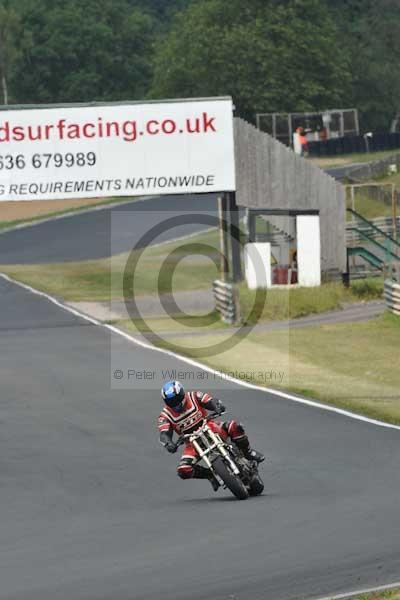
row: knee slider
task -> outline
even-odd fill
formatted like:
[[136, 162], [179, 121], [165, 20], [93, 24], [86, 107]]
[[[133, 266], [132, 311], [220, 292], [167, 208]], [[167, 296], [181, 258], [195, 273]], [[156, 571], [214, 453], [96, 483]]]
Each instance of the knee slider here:
[[178, 476], [182, 479], [189, 479], [193, 477], [194, 471], [191, 459], [187, 460], [183, 459], [181, 463], [178, 467], [177, 472]]
[[184, 466], [182, 467], [178, 467], [177, 472], [178, 476], [182, 479], [191, 479], [193, 476], [193, 468], [190, 466]]

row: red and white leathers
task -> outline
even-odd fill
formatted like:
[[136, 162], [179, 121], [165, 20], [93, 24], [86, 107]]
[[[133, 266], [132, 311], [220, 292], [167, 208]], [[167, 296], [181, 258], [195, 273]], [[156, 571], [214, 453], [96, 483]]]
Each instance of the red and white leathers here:
[[[207, 415], [208, 411], [215, 411], [217, 404], [210, 395], [206, 393], [192, 391], [185, 394], [182, 412], [178, 412], [167, 406], [164, 407], [158, 419], [158, 427], [160, 434], [160, 442], [165, 443], [172, 440], [173, 432], [177, 433], [178, 435], [189, 434], [196, 430]], [[233, 420], [221, 423], [213, 421], [208, 422], [211, 429], [225, 439], [229, 436], [231, 440], [239, 445], [243, 444], [247, 449], [248, 445], [248, 440], [242, 425]], [[184, 479], [191, 478], [196, 475], [193, 467], [193, 463], [196, 456], [196, 452], [192, 444], [188, 442], [185, 444], [180, 463], [177, 470], [180, 477]]]

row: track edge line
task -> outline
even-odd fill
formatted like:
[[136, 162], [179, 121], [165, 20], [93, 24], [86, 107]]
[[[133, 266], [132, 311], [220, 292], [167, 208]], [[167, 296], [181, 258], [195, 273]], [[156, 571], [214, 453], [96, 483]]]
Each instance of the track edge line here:
[[305, 405], [311, 407], [320, 409], [328, 412], [332, 412], [351, 419], [367, 423], [378, 427], [400, 431], [400, 426], [373, 419], [360, 414], [351, 412], [315, 401], [278, 390], [257, 385], [229, 376], [218, 370], [190, 358], [171, 351], [153, 345], [143, 341], [112, 325], [100, 321], [69, 306], [56, 298], [29, 285], [14, 279], [6, 274], [0, 272], [0, 276], [7, 281], [20, 287], [28, 291], [33, 294], [41, 296], [62, 309], [97, 326], [104, 328], [124, 338], [137, 346], [173, 357], [192, 366], [197, 367], [212, 374], [219, 376], [222, 380], [229, 381], [237, 385], [258, 391]]

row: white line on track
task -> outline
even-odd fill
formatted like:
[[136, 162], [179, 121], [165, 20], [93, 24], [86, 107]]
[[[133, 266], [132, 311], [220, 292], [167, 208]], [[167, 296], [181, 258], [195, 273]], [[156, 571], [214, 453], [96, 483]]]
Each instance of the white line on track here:
[[400, 426], [369, 418], [362, 415], [327, 405], [311, 400], [273, 389], [264, 387], [254, 384], [229, 376], [224, 373], [192, 359], [168, 350], [157, 347], [151, 344], [138, 339], [114, 326], [99, 321], [67, 305], [46, 293], [36, 289], [28, 285], [18, 281], [3, 273], [0, 273], [0, 277], [11, 283], [16, 285], [34, 294], [43, 297], [62, 309], [99, 327], [104, 328], [124, 338], [130, 342], [140, 347], [156, 352], [173, 357], [185, 363], [208, 372], [224, 380], [246, 388], [259, 391], [263, 393], [282, 398], [305, 405], [341, 415], [356, 420], [384, 428], [396, 430], [400, 431]]
[[[53, 297], [24, 283], [17, 281], [5, 274], [0, 273], [0, 277], [11, 283], [16, 285], [34, 294], [42, 297], [64, 310], [95, 325], [106, 329], [124, 338], [130, 342], [140, 347], [174, 357], [186, 363], [221, 377], [240, 386], [255, 390], [309, 406], [336, 413], [349, 418], [371, 424], [377, 426], [390, 429], [400, 430], [400, 426], [393, 425], [380, 421], [368, 418], [361, 415], [322, 404], [283, 392], [259, 386], [240, 380], [228, 376], [203, 364], [186, 357], [170, 351], [156, 347], [148, 343], [146, 343], [111, 325], [102, 323], [95, 319], [70, 307]], [[390, 590], [400, 587], [400, 582], [394, 584], [347, 593], [319, 598], [315, 600], [349, 600], [361, 595], [370, 593]]]
[[395, 589], [400, 588], [400, 582], [393, 584], [366, 589], [361, 590], [349, 593], [346, 593], [338, 595], [332, 595], [320, 598], [314, 600], [348, 600], [369, 594], [389, 591]]

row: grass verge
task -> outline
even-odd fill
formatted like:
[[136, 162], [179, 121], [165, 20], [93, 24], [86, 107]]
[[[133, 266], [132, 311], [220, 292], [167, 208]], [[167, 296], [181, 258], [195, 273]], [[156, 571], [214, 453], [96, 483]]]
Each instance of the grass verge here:
[[[123, 298], [123, 278], [130, 252], [98, 260], [30, 265], [0, 265], [0, 270], [17, 280], [28, 284], [44, 292], [72, 301], [106, 301]], [[213, 232], [196, 236], [195, 240], [176, 241], [157, 247], [148, 247], [140, 256], [134, 278], [135, 295], [155, 294], [166, 290], [171, 275], [173, 290], [193, 290], [210, 288], [214, 279], [219, 275], [211, 259], [215, 257], [218, 240], [217, 234]], [[209, 258], [196, 255], [197, 243], [207, 244], [209, 250]], [[182, 259], [173, 270], [176, 255]], [[187, 258], [183, 258], [187, 252], [192, 255]], [[137, 250], [132, 257], [139, 257]]]
[[[220, 275], [213, 261], [218, 260], [218, 232], [210, 231], [188, 239], [180, 240], [145, 249], [142, 253], [136, 251], [130, 255], [138, 260], [133, 282], [135, 295], [157, 294], [167, 291], [170, 280], [173, 292], [203, 289], [210, 289], [213, 281]], [[124, 275], [130, 253], [124, 253], [110, 258], [86, 261], [25, 265], [0, 265], [0, 270], [13, 278], [52, 295], [63, 298], [68, 301], [95, 301], [104, 302], [124, 299], [123, 288]], [[353, 282], [348, 290], [340, 283], [327, 283], [318, 288], [271, 289], [267, 292], [265, 305], [261, 307], [261, 320], [280, 320], [320, 313], [341, 308], [342, 304], [365, 300], [381, 298], [383, 289], [383, 279], [368, 279]], [[244, 318], [250, 313], [253, 306], [258, 308], [256, 291], [250, 291], [244, 283], [240, 285], [241, 308]], [[204, 253], [204, 247], [208, 248], [205, 255], [199, 252]], [[131, 276], [131, 268], [127, 274]]]
[[247, 323], [254, 324], [254, 319], [248, 317], [253, 307], [259, 308], [261, 321], [294, 319], [300, 317], [339, 309], [345, 304], [382, 298], [383, 288], [383, 278], [371, 278], [352, 282], [349, 288], [344, 287], [342, 283], [337, 282], [324, 284], [317, 288], [272, 289], [267, 292], [265, 305], [262, 298], [257, 299], [257, 293], [253, 290], [249, 290], [244, 282], [240, 286], [240, 301], [242, 313]]
[[[368, 322], [326, 325], [315, 327], [284, 329], [265, 332], [251, 332], [232, 348], [211, 356], [209, 348], [226, 340], [233, 335], [219, 321], [209, 323], [205, 317], [186, 317], [177, 322], [170, 318], [154, 318], [147, 323], [154, 332], [167, 332], [165, 346], [172, 342], [185, 354], [198, 358], [197, 349], [206, 349], [200, 359], [213, 367], [225, 371], [234, 371], [235, 375], [258, 384], [296, 392], [380, 419], [400, 423], [400, 370], [396, 368], [400, 338], [400, 319], [388, 314]], [[111, 298], [122, 299], [123, 277], [128, 255], [124, 254], [103, 260], [43, 265], [8, 265], [0, 268], [14, 278], [66, 300], [107, 301]], [[170, 253], [181, 258], [172, 275], [172, 291], [209, 288], [218, 271], [211, 259], [215, 258], [218, 239], [217, 232], [207, 232], [189, 240], [172, 242], [164, 245], [145, 249], [140, 259], [134, 281], [135, 294], [153, 294], [158, 290], [165, 291], [170, 273], [164, 272], [158, 282], [161, 265], [175, 265]], [[349, 290], [340, 283], [330, 283], [317, 288], [272, 289], [268, 291], [266, 304], [261, 309], [261, 320], [279, 320], [320, 313], [339, 308], [344, 303], [381, 297], [383, 280], [372, 279], [354, 282]], [[256, 294], [242, 285], [241, 300], [243, 313], [248, 312], [256, 300]], [[199, 243], [208, 245], [208, 256], [195, 255]], [[135, 323], [117, 323], [131, 331], [135, 331]], [[200, 336], [195, 335], [196, 331], [202, 331]], [[185, 258], [187, 250], [191, 256]]]
[[352, 164], [370, 162], [380, 160], [395, 154], [399, 152], [395, 150], [390, 150], [386, 151], [365, 153], [355, 153], [337, 156], [331, 156], [307, 159], [321, 168], [326, 169], [344, 166]]
[[[201, 361], [214, 368], [259, 385], [290, 391], [311, 397], [323, 402], [393, 423], [400, 424], [400, 370], [396, 368], [400, 343], [400, 319], [389, 312], [368, 322], [335, 324], [295, 329], [284, 329], [259, 333], [253, 332], [242, 338], [236, 346], [212, 356], [202, 353]], [[231, 334], [210, 332], [197, 338], [180, 335], [168, 336], [162, 344], [167, 349], [172, 342], [182, 354], [199, 359], [199, 350], [207, 349], [228, 339]]]
[[400, 600], [400, 590], [391, 590], [393, 591], [380, 592], [368, 594], [365, 594], [353, 600]]
[[[355, 210], [365, 218], [370, 220], [381, 217], [392, 217], [392, 206], [370, 195], [369, 194], [367, 189], [363, 190], [362, 188], [357, 191], [355, 199]], [[347, 194], [346, 205], [347, 208], [352, 208], [352, 203], [349, 190]], [[353, 220], [353, 216], [347, 212], [346, 215], [347, 222], [351, 222]]]
[[[210, 289], [214, 279], [218, 277], [218, 270], [211, 260], [216, 257], [218, 240], [216, 232], [207, 232], [183, 243], [178, 241], [145, 250], [139, 260], [133, 283], [136, 296], [166, 292], [171, 278], [173, 292], [206, 289]], [[90, 261], [55, 263], [35, 265], [0, 265], [0, 270], [14, 278], [52, 295], [63, 298], [68, 301], [103, 301], [123, 299], [123, 280], [129, 254], [125, 253], [110, 258]], [[340, 282], [323, 284], [320, 288], [271, 289], [267, 292], [265, 305], [264, 298], [257, 298], [256, 292], [248, 289], [244, 283], [240, 285], [241, 310], [245, 320], [251, 323], [252, 319], [248, 318], [253, 306], [260, 309], [261, 315], [260, 320], [283, 320], [340, 309], [343, 304], [380, 298], [383, 290], [383, 279], [367, 279], [353, 282], [348, 290]], [[196, 255], [197, 244], [205, 244], [209, 250], [208, 257]], [[174, 255], [182, 258], [175, 268]], [[187, 251], [191, 256], [183, 258]]]

